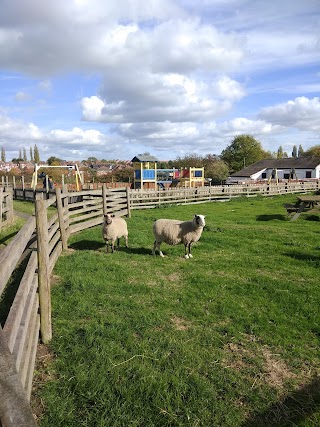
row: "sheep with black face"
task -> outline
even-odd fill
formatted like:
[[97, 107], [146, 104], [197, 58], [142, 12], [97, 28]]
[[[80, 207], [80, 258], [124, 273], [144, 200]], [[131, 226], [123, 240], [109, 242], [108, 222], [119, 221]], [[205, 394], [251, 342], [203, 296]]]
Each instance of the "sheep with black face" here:
[[170, 245], [175, 245], [183, 243], [185, 247], [185, 253], [184, 257], [187, 259], [192, 258], [191, 249], [191, 244], [198, 241], [200, 239], [205, 223], [205, 215], [194, 215], [193, 221], [184, 221], [168, 219], [159, 219], [154, 222], [153, 229], [155, 240], [152, 254], [155, 255], [157, 249], [161, 257], [164, 256], [160, 248], [161, 243], [164, 242]]

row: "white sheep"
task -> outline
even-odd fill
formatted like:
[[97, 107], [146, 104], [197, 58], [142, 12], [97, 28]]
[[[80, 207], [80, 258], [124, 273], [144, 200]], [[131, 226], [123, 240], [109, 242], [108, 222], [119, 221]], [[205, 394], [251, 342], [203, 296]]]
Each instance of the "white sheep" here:
[[114, 251], [114, 246], [116, 239], [118, 248], [119, 246], [119, 241], [121, 237], [125, 237], [126, 248], [128, 248], [128, 234], [127, 223], [123, 218], [119, 217], [115, 217], [114, 215], [106, 214], [104, 217], [103, 229], [102, 231], [103, 237], [106, 243], [106, 252], [110, 251], [109, 250], [109, 241], [111, 241], [112, 254]]
[[184, 257], [187, 259], [192, 258], [191, 249], [191, 244], [198, 241], [200, 239], [205, 223], [205, 215], [194, 215], [193, 221], [183, 221], [167, 219], [159, 219], [154, 222], [153, 229], [155, 240], [152, 254], [155, 255], [156, 248], [158, 250], [161, 257], [165, 257], [160, 249], [161, 242], [164, 242], [170, 245], [174, 245], [183, 243], [185, 247], [185, 253]]

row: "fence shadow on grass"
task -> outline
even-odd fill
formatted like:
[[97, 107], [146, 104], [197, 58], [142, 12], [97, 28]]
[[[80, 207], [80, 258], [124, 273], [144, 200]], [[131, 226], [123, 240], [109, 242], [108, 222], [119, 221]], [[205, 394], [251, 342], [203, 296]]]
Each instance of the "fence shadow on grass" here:
[[257, 221], [267, 221], [276, 220], [287, 221], [288, 219], [289, 218], [285, 215], [279, 214], [272, 214], [268, 215], [265, 214], [257, 216]]
[[4, 237], [0, 239], [0, 245], [6, 245], [6, 242], [11, 238], [13, 237], [18, 233], [14, 232], [10, 234], [5, 236]]
[[[70, 249], [79, 250], [79, 251], [84, 250], [88, 250], [104, 252], [106, 251], [106, 245], [102, 240], [101, 242], [93, 240], [84, 240], [72, 243], [69, 246]], [[135, 247], [130, 247], [130, 241], [129, 244], [129, 248], [124, 247], [124, 242], [120, 242], [120, 247], [115, 246], [115, 252], [124, 252], [133, 254], [148, 255], [152, 253], [152, 247], [148, 248], [140, 247], [139, 248]], [[111, 248], [109, 248], [109, 253], [111, 253]]]
[[308, 384], [300, 388], [280, 401], [272, 405], [264, 412], [254, 415], [243, 423], [240, 427], [282, 427], [296, 425], [306, 419], [310, 418], [314, 414], [318, 412], [314, 424], [307, 424], [316, 426], [319, 420], [320, 402], [320, 377], [317, 377]]

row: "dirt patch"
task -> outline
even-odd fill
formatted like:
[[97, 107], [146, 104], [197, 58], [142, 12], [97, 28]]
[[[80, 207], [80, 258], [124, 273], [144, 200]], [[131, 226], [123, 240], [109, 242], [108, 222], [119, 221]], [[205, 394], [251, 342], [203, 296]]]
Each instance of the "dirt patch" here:
[[59, 284], [60, 280], [61, 280], [59, 276], [57, 275], [52, 274], [50, 277], [50, 282], [51, 286], [55, 286], [55, 285]]
[[190, 328], [191, 324], [190, 322], [184, 319], [174, 316], [175, 317], [171, 318], [171, 321], [175, 329], [181, 331], [187, 330]]
[[[229, 343], [224, 346], [225, 356], [222, 362], [223, 367], [234, 369], [239, 371], [245, 369], [251, 371], [251, 375], [253, 380], [252, 387], [256, 386], [260, 383], [264, 383], [276, 389], [280, 390], [284, 387], [286, 382], [291, 379], [298, 380], [298, 375], [294, 374], [288, 367], [284, 360], [280, 356], [279, 354], [273, 353], [271, 349], [267, 347], [259, 345], [255, 336], [247, 335], [244, 342], [240, 343]], [[260, 371], [257, 375], [257, 367], [260, 367]]]
[[278, 355], [272, 353], [270, 349], [263, 347], [262, 349], [262, 353], [264, 360], [264, 366], [265, 373], [263, 376], [264, 382], [273, 387], [279, 389], [281, 389], [286, 381], [289, 379], [296, 378], [296, 375], [291, 372], [288, 368], [285, 362], [278, 357]]
[[170, 282], [178, 283], [180, 280], [180, 276], [179, 274], [175, 272], [176, 273], [172, 273], [167, 276], [166, 275], [166, 279], [169, 283]]

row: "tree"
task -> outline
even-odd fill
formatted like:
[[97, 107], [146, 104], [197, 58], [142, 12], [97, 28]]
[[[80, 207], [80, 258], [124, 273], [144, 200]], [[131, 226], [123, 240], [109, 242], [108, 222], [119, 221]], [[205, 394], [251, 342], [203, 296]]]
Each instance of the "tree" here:
[[304, 152], [304, 156], [313, 156], [320, 157], [320, 145], [316, 145], [312, 147], [311, 147], [307, 150]]
[[215, 160], [210, 163], [204, 166], [205, 170], [205, 177], [207, 178], [211, 178], [213, 183], [221, 183], [221, 182], [226, 180], [229, 175], [229, 168], [227, 164], [222, 160]]
[[2, 162], [6, 162], [6, 155], [4, 147], [2, 147], [1, 150], [1, 160]]
[[38, 164], [40, 161], [40, 157], [39, 152], [37, 146], [38, 145], [34, 145], [34, 162]]
[[23, 147], [23, 159], [26, 163], [27, 159], [27, 156], [25, 147]]
[[47, 159], [47, 161], [48, 165], [53, 166], [60, 166], [62, 162], [62, 160], [61, 159], [54, 156], [52, 156]]
[[284, 157], [283, 154], [283, 149], [281, 145], [278, 149], [277, 154], [277, 159], [280, 159]]
[[300, 143], [298, 151], [298, 157], [303, 157], [304, 155], [304, 151], [302, 146]]
[[23, 159], [21, 147], [19, 150], [19, 159]]
[[230, 171], [233, 172], [238, 171], [249, 165], [265, 158], [269, 158], [270, 154], [263, 150], [260, 142], [256, 140], [253, 136], [249, 135], [242, 134], [235, 137], [233, 141], [222, 152], [220, 157], [229, 167]]
[[176, 168], [195, 167], [203, 167], [203, 161], [202, 157], [195, 154], [187, 154], [185, 157], [181, 158], [182, 157], [178, 157], [174, 160], [174, 164]]
[[298, 152], [297, 147], [298, 146], [294, 145], [292, 151], [292, 157], [297, 158], [298, 156]]
[[30, 161], [33, 162], [34, 162], [34, 159], [32, 147], [30, 147]]

